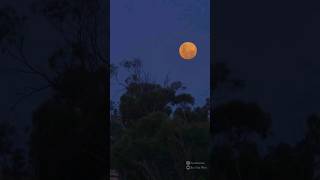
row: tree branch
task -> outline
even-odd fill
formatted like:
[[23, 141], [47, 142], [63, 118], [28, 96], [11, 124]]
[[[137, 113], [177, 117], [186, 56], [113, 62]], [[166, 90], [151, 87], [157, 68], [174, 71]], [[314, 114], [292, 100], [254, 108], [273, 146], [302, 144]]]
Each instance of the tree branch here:
[[51, 86], [49, 85], [47, 85], [39, 88], [35, 88], [31, 91], [30, 92], [23, 95], [9, 108], [11, 109], [15, 109], [16, 106], [25, 99], [37, 93], [42, 91], [43, 90], [47, 89]]

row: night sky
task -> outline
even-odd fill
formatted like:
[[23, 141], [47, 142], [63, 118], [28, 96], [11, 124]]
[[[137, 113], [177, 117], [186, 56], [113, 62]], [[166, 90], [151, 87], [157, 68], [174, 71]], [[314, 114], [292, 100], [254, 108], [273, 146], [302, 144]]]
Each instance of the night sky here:
[[228, 95], [224, 92], [220, 92], [216, 94], [217, 97], [224, 96], [234, 97], [253, 102], [257, 102], [262, 106], [265, 111], [271, 113], [273, 126], [273, 135], [269, 140], [274, 143], [285, 142], [293, 143], [302, 138], [305, 128], [305, 120], [311, 113], [319, 112], [319, 99], [320, 85], [319, 81], [320, 69], [320, 26], [319, 22], [320, 14], [320, 4], [316, 1], [291, 1], [287, 0], [279, 1], [274, 0], [268, 1], [261, 1], [247, 0], [241, 1], [231, 0], [221, 1], [216, 2], [215, 30], [216, 46], [216, 61], [224, 61], [230, 66], [233, 76], [245, 80], [247, 85], [245, 88], [237, 93], [232, 93]]
[[[129, 0], [117, 0], [111, 2], [111, 39], [110, 43], [111, 63], [117, 64], [125, 59], [139, 58], [143, 63], [145, 71], [150, 73], [152, 79], [162, 84], [167, 74], [171, 81], [182, 81], [187, 88], [186, 91], [190, 93], [195, 97], [197, 105], [202, 105], [209, 96], [210, 92], [210, 86], [209, 82], [210, 78], [210, 4], [210, 0], [156, 0], [158, 1], [142, 0], [137, 1]], [[179, 45], [185, 41], [192, 41], [197, 45], [198, 49], [197, 57], [192, 61], [188, 62], [181, 59], [178, 53]], [[119, 90], [122, 89], [113, 82], [111, 85], [111, 96], [115, 101], [124, 91]]]
[[[273, 0], [265, 2], [250, 0], [239, 1], [233, 0], [225, 0], [218, 3], [215, 9], [218, 16], [215, 29], [217, 61], [225, 61], [230, 67], [233, 75], [246, 81], [247, 86], [238, 93], [232, 93], [231, 97], [238, 97], [250, 101], [257, 101], [268, 112], [272, 114], [274, 135], [271, 139], [275, 142], [295, 142], [303, 136], [306, 118], [310, 113], [319, 111], [319, 100], [320, 84], [318, 78], [320, 74], [320, 20], [320, 5], [315, 1], [292, 1], [287, 0], [279, 1]], [[168, 73], [172, 81], [180, 80], [188, 87], [187, 91], [193, 94], [199, 104], [203, 103], [205, 98], [209, 95], [209, 83], [210, 71], [209, 66], [210, 56], [209, 52], [210, 44], [209, 0], [159, 0], [155, 1], [145, 0], [112, 0], [111, 5], [111, 62], [116, 63], [129, 58], [140, 58], [143, 62], [146, 69], [156, 81], [162, 82]], [[48, 95], [46, 91], [25, 101], [13, 112], [9, 110], [9, 106], [18, 97], [15, 93], [26, 85], [42, 85], [40, 80], [33, 77], [26, 77], [13, 71], [10, 67], [16, 67], [12, 62], [1, 60], [0, 65], [0, 113], [1, 119], [12, 119], [24, 129], [30, 123], [32, 110]], [[43, 19], [32, 19], [28, 33], [29, 41], [28, 52], [40, 66], [51, 50], [58, 46], [56, 41], [56, 34], [48, 32], [50, 29]], [[199, 52], [195, 60], [191, 62], [182, 61], [178, 54], [178, 47], [182, 41], [192, 41], [197, 44]], [[28, 1], [7, 1], [12, 5], [28, 15]], [[111, 97], [116, 99], [124, 91], [117, 91], [121, 88], [113, 84], [111, 88]], [[226, 93], [220, 92], [219, 96]]]
[[[39, 77], [32, 75], [27, 75], [23, 73], [20, 73], [16, 70], [23, 68], [23, 66], [7, 56], [0, 55], [1, 60], [0, 63], [0, 82], [1, 86], [0, 91], [0, 121], [9, 121], [15, 125], [15, 129], [14, 140], [16, 145], [24, 147], [27, 142], [29, 137], [28, 133], [31, 126], [32, 112], [43, 102], [49, 97], [49, 91], [45, 90], [35, 94], [23, 100], [13, 109], [11, 109], [12, 105], [22, 96], [18, 93], [26, 92], [29, 87], [37, 88], [45, 85], [45, 82]], [[62, 40], [58, 32], [53, 29], [43, 17], [32, 14], [31, 4], [33, 0], [20, 1], [6, 0], [2, 0], [0, 7], [6, 7], [8, 6], [12, 7], [17, 11], [18, 15], [27, 17], [27, 20], [24, 33], [26, 38], [25, 42], [26, 42], [24, 51], [25, 51], [27, 57], [40, 69], [46, 71], [47, 67], [47, 59], [55, 49], [61, 45]]]

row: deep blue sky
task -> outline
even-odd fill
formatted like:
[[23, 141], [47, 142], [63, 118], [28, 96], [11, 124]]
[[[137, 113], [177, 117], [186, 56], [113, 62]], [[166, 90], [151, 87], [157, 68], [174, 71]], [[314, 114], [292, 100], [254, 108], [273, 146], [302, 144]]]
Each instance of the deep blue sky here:
[[[203, 104], [210, 93], [209, 85], [210, 75], [210, 4], [210, 0], [139, 0], [135, 1], [131, 0], [113, 0], [111, 3], [111, 39], [110, 44], [111, 62], [116, 64], [125, 59], [138, 58], [143, 62], [145, 70], [150, 73], [153, 80], [162, 83], [167, 73], [172, 81], [178, 80], [183, 82], [187, 88], [186, 91], [191, 93], [196, 99], [196, 104]], [[184, 61], [179, 57], [178, 50], [180, 44], [185, 41], [193, 41], [198, 47], [198, 55], [193, 61], [189, 62]], [[114, 83], [111, 84], [111, 98], [116, 99], [124, 92], [119, 90], [120, 88]]]
[[[222, 92], [216, 93], [215, 97], [234, 97], [260, 104], [264, 110], [272, 114], [273, 134], [270, 138], [271, 143], [286, 142], [293, 143], [302, 138], [305, 130], [306, 119], [311, 113], [319, 111], [319, 98], [320, 86], [318, 79], [320, 72], [320, 56], [319, 52], [320, 46], [320, 27], [318, 23], [320, 16], [317, 2], [308, 1], [303, 3], [296, 0], [272, 0], [264, 2], [253, 0], [219, 0], [215, 5], [215, 38], [216, 52], [214, 61], [224, 61], [231, 69], [231, 73], [236, 77], [246, 81], [246, 86], [243, 90], [229, 94]], [[180, 80], [185, 83], [189, 91], [202, 103], [204, 98], [209, 95], [209, 78], [210, 74], [209, 63], [210, 11], [209, 0], [136, 0], [116, 0], [111, 2], [111, 62], [116, 63], [124, 59], [137, 57], [143, 60], [147, 71], [151, 72], [155, 79], [161, 81], [168, 72], [172, 80]], [[179, 44], [183, 41], [195, 41], [199, 47], [199, 55], [194, 62], [185, 62], [180, 60], [177, 51]], [[113, 84], [111, 91], [111, 97], [118, 97], [124, 91], [119, 91], [120, 88]]]

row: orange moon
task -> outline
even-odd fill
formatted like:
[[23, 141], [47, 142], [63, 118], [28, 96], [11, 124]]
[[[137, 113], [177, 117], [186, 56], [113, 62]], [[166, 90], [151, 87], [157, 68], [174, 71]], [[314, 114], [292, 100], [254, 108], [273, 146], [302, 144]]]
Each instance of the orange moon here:
[[197, 48], [195, 44], [191, 42], [185, 42], [181, 44], [179, 49], [179, 53], [182, 59], [183, 58], [185, 60], [191, 60], [195, 58], [197, 54]]

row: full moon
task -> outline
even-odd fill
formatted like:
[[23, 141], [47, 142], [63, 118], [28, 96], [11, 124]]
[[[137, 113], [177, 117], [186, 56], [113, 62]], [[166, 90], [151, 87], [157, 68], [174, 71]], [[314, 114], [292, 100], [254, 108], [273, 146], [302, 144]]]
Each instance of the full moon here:
[[179, 53], [182, 59], [183, 58], [185, 60], [190, 60], [194, 59], [197, 54], [197, 48], [195, 44], [191, 42], [185, 42], [181, 44], [179, 49]]

